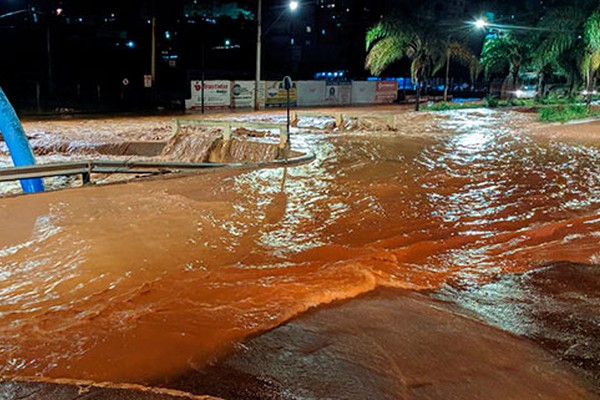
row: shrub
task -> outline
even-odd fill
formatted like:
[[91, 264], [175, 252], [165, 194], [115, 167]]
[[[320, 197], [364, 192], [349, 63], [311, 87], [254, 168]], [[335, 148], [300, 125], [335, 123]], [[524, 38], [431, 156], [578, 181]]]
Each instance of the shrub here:
[[433, 111], [437, 111], [458, 110], [463, 109], [480, 108], [482, 104], [474, 103], [462, 103], [440, 102], [442, 103], [433, 104], [428, 106], [426, 110]]
[[498, 106], [499, 104], [498, 99], [491, 95], [487, 95], [484, 99], [484, 103], [486, 107], [493, 108], [499, 107]]
[[593, 115], [585, 105], [579, 105], [574, 104], [570, 105], [554, 107], [539, 108], [539, 117], [540, 121], [545, 122], [565, 122], [576, 119], [580, 119], [592, 116]]
[[519, 107], [524, 106], [526, 105], [526, 101], [522, 99], [516, 98], [511, 98], [508, 104], [511, 106], [517, 106]]

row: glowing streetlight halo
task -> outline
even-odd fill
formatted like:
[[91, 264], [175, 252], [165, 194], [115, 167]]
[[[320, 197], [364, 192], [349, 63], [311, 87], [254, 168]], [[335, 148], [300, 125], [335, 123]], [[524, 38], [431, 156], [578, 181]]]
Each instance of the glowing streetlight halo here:
[[482, 29], [488, 26], [488, 22], [483, 19], [479, 19], [475, 21], [474, 24], [477, 28]]
[[299, 2], [297, 1], [290, 1], [289, 6], [289, 7], [291, 11], [295, 11], [297, 10], [299, 6]]

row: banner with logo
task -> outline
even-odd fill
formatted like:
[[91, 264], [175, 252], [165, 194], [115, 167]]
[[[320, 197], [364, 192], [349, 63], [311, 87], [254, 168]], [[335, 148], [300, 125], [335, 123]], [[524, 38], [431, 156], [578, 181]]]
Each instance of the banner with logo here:
[[375, 103], [392, 103], [397, 100], [398, 96], [398, 81], [377, 81], [376, 86]]
[[[222, 109], [229, 108], [231, 104], [231, 81], [226, 81], [217, 80], [213, 81], [204, 81], [204, 104], [205, 108], [214, 109]], [[186, 100], [186, 109], [200, 109], [202, 105], [202, 81], [191, 81], [191, 90], [192, 96], [190, 100]]]
[[[265, 107], [269, 108], [286, 107], [287, 103], [287, 92], [283, 86], [282, 81], [265, 81]], [[293, 85], [290, 91], [290, 106], [294, 108], [297, 104], [298, 96], [297, 86], [296, 82], [293, 82]]]
[[329, 82], [329, 80], [326, 84], [325, 93], [325, 104], [330, 105], [347, 105], [351, 104], [352, 98], [352, 82]]
[[253, 108], [255, 99], [255, 81], [233, 81], [231, 89], [231, 102], [232, 108], [238, 109], [243, 108]]

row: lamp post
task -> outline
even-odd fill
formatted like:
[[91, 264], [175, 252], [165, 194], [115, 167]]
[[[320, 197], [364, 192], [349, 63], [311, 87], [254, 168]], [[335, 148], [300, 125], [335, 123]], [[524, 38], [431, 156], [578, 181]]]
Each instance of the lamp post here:
[[257, 36], [256, 59], [256, 65], [255, 88], [255, 110], [259, 110], [259, 89], [261, 77], [261, 63], [262, 29], [262, 0], [258, 0], [257, 17]]
[[[262, 0], [258, 0], [257, 15], [257, 28], [256, 51], [256, 64], [255, 87], [255, 110], [259, 110], [259, 90], [261, 78], [261, 64], [262, 42], [263, 35], [262, 28]], [[289, 2], [289, 8], [292, 12], [296, 11], [299, 7], [299, 1], [293, 0]], [[265, 32], [265, 35], [270, 29], [281, 17], [285, 13], [285, 9], [273, 23]]]

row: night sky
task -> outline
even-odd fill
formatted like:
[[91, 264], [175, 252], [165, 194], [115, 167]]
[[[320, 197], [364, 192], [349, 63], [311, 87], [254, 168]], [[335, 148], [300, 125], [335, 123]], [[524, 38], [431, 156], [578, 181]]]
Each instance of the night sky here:
[[[252, 79], [254, 75], [256, 32], [255, 12], [256, 0], [225, 1], [163, 0], [88, 0], [37, 1], [9, 0], [0, 3], [0, 14], [17, 13], [0, 18], [0, 33], [4, 49], [0, 54], [0, 85], [11, 94], [18, 106], [30, 107], [38, 87], [45, 101], [92, 103], [96, 101], [112, 101], [123, 97], [121, 82], [125, 77], [132, 82], [125, 93], [133, 99], [148, 97], [143, 88], [143, 75], [150, 73], [151, 35], [151, 17], [157, 15], [157, 89], [166, 102], [187, 96], [189, 80], [198, 78], [203, 72], [207, 79]], [[319, 71], [344, 70], [351, 78], [364, 78], [369, 75], [363, 68], [365, 54], [364, 37], [365, 31], [383, 16], [403, 7], [423, 7], [449, 26], [464, 24], [486, 11], [493, 11], [497, 16], [530, 23], [539, 17], [552, 1], [526, 0], [479, 1], [451, 0], [324, 0], [301, 2], [301, 7], [292, 17], [287, 10], [287, 2], [280, 0], [264, 0], [264, 24], [263, 79], [275, 79], [288, 74], [298, 79], [310, 79]], [[392, 73], [396, 75], [407, 74], [400, 64]], [[466, 4], [458, 9], [452, 5], [461, 2]], [[98, 100], [98, 87], [104, 97]]]

